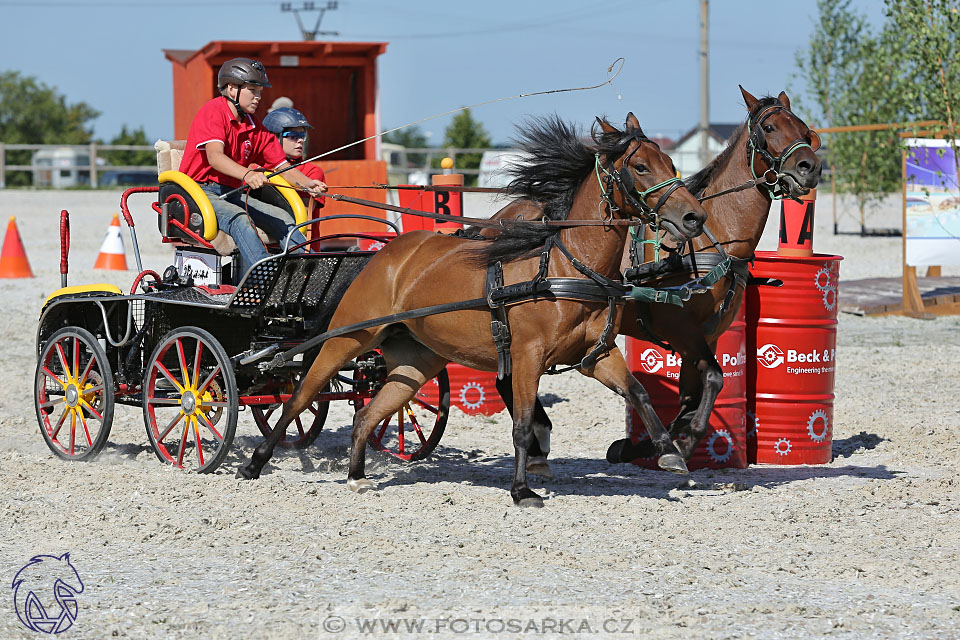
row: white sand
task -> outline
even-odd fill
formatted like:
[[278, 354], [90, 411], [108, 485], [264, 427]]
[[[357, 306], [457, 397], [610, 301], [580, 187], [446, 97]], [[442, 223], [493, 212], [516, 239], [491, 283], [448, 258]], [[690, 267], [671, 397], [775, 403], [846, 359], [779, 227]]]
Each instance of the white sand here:
[[[90, 271], [119, 194], [0, 191], [0, 214], [16, 215], [36, 279], [0, 281], [4, 320], [0, 327], [0, 581], [7, 584], [32, 555], [69, 553], [84, 583], [79, 616], [67, 637], [360, 637], [359, 619], [424, 619], [427, 637], [490, 637], [515, 619], [528, 637], [743, 637], [940, 638], [960, 636], [960, 487], [954, 466], [960, 465], [960, 414], [955, 399], [960, 380], [960, 320], [840, 317], [833, 462], [822, 466], [693, 472], [693, 487], [673, 475], [604, 462], [607, 445], [624, 433], [622, 401], [576, 373], [544, 379], [540, 392], [552, 395], [554, 479], [532, 483], [547, 498], [544, 510], [519, 510], [511, 504], [512, 446], [508, 416], [468, 417], [454, 410], [439, 449], [426, 461], [407, 465], [369, 452], [368, 475], [381, 485], [379, 491], [356, 496], [345, 487], [350, 407], [337, 402], [313, 448], [280, 452], [257, 483], [234, 480], [234, 471], [260, 439], [249, 412], [242, 412], [234, 449], [218, 473], [203, 477], [162, 467], [147, 445], [140, 408], [118, 407], [109, 444], [92, 464], [65, 463], [49, 453], [38, 431], [32, 400], [37, 316], [45, 295], [59, 286], [57, 213], [68, 205], [73, 215], [72, 284], [109, 280], [127, 290], [134, 274]], [[820, 216], [815, 248], [844, 255], [840, 277], [899, 276], [900, 240], [829, 235], [829, 216]], [[137, 217], [146, 267], [163, 270], [170, 252], [158, 244], [155, 221], [142, 195]], [[0, 617], [0, 637], [34, 637], [18, 623], [10, 592]], [[377, 631], [372, 637], [413, 637], [416, 633]], [[760, 248], [775, 246], [768, 235]]]

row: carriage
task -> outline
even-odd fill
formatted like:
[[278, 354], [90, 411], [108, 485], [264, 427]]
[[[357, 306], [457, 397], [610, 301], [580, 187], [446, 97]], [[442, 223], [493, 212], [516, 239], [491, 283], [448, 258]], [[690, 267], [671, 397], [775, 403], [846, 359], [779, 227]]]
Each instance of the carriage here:
[[[61, 219], [63, 287], [50, 295], [42, 307], [37, 336], [38, 361], [34, 381], [35, 410], [45, 442], [59, 458], [89, 461], [98, 455], [108, 440], [116, 404], [141, 406], [149, 444], [161, 462], [201, 472], [213, 472], [223, 461], [231, 448], [241, 408], [248, 407], [260, 432], [269, 436], [275, 411], [290, 397], [317, 349], [311, 349], [278, 366], [269, 366], [270, 354], [293, 348], [324, 330], [344, 291], [375, 252], [343, 249], [313, 250], [330, 237], [313, 237], [307, 247], [291, 246], [289, 236], [281, 243], [267, 239], [272, 252], [240, 279], [222, 259], [236, 248], [218, 227], [208, 200], [197, 184], [173, 168], [160, 173], [158, 186], [128, 188], [121, 197], [121, 210], [131, 232], [139, 271], [128, 293], [113, 285], [66, 286], [66, 254], [69, 244], [69, 220]], [[407, 461], [429, 456], [444, 432], [450, 401], [448, 376], [444, 369], [396, 414], [384, 421], [369, 440], [371, 446]], [[323, 427], [331, 400], [347, 400], [358, 410], [385, 384], [386, 369], [380, 352], [371, 350], [347, 365], [286, 431], [282, 446], [305, 447], [313, 442]], [[174, 244], [174, 263], [162, 274], [143, 269], [128, 200], [138, 193], [153, 194], [162, 242]], [[298, 229], [336, 216], [307, 220], [306, 206], [279, 175], [258, 196], [286, 209], [296, 219]], [[356, 239], [383, 240], [386, 235], [355, 234]], [[378, 217], [352, 216], [381, 222], [397, 230], [395, 225]]]

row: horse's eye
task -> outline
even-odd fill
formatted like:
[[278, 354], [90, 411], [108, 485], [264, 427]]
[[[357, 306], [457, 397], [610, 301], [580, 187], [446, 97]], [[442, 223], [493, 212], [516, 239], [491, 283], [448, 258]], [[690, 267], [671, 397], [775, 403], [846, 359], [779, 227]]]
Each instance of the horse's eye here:
[[763, 128], [766, 133], [771, 133], [774, 131], [774, 127], [770, 125], [764, 125]]
[[639, 165], [635, 165], [635, 170], [639, 173], [644, 173], [648, 172], [648, 170], [646, 166], [642, 164], [637, 164]]

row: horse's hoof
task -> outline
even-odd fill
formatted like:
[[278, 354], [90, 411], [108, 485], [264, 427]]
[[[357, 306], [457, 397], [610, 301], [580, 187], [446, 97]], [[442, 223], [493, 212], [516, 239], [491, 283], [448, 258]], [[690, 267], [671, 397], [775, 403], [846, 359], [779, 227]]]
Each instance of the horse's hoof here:
[[625, 458], [625, 450], [630, 444], [630, 439], [621, 439], [613, 442], [608, 448], [606, 455], [607, 461], [612, 464], [624, 462], [629, 462], [629, 459]]
[[546, 479], [552, 479], [554, 478], [547, 459], [545, 456], [538, 456], [528, 458], [526, 469], [527, 472]]
[[520, 500], [517, 504], [520, 508], [541, 508], [545, 505], [543, 499], [539, 497], [533, 498], [524, 498]]
[[258, 478], [260, 474], [249, 465], [246, 465], [239, 468], [237, 472], [235, 477], [239, 479], [253, 480]]
[[360, 479], [348, 479], [347, 484], [348, 488], [355, 493], [362, 494], [369, 490], [377, 490], [377, 485], [373, 482], [365, 477]]
[[675, 453], [669, 453], [663, 455], [658, 458], [658, 464], [660, 468], [674, 473], [683, 475], [690, 474], [682, 456]]
[[515, 505], [524, 508], [532, 507], [533, 508], [538, 508], [543, 507], [543, 498], [528, 488], [523, 489], [515, 492], [511, 492]]

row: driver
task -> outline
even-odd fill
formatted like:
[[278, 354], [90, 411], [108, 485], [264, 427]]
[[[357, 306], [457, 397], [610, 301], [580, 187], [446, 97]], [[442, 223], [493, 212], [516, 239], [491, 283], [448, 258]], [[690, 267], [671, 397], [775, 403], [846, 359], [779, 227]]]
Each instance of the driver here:
[[[260, 103], [263, 87], [270, 87], [264, 67], [261, 62], [248, 58], [235, 58], [223, 63], [218, 74], [218, 88], [221, 95], [203, 105], [191, 124], [180, 170], [196, 181], [207, 194], [216, 215], [219, 228], [234, 238], [240, 254], [240, 264], [233, 269], [236, 283], [258, 261], [269, 255], [257, 233], [254, 223], [275, 239], [283, 239], [295, 224], [290, 214], [283, 209], [258, 200], [241, 191], [220, 200], [221, 195], [244, 184], [255, 190], [268, 182], [263, 171], [249, 168], [253, 164], [275, 169], [287, 166], [287, 160], [279, 143], [253, 116]], [[309, 178], [297, 169], [289, 169], [283, 176], [294, 186], [316, 196], [327, 189], [323, 181]], [[305, 243], [306, 239], [298, 230], [291, 234], [291, 245]]]

